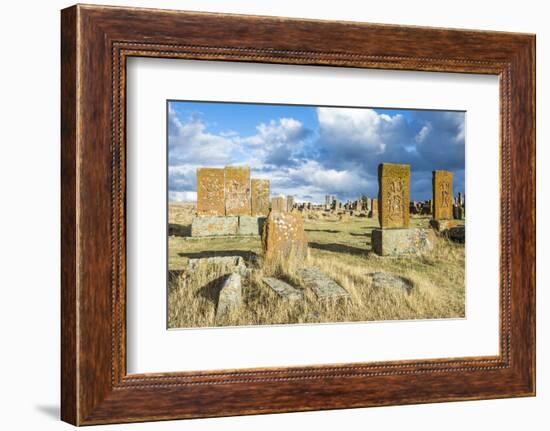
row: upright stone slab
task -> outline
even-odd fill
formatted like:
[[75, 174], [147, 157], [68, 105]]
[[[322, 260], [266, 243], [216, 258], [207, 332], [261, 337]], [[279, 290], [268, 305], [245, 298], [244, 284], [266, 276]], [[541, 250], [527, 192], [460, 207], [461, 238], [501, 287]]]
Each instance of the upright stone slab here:
[[433, 207], [433, 219], [440, 220], [448, 220], [453, 218], [453, 173], [449, 171], [437, 170], [432, 172]]
[[381, 229], [394, 228], [407, 228], [409, 225], [409, 204], [410, 182], [410, 165], [384, 163], [379, 165], [378, 172], [379, 191], [378, 200], [378, 205], [379, 221]]
[[221, 216], [225, 215], [225, 207], [224, 198], [225, 194], [224, 173], [224, 169], [218, 168], [197, 168], [197, 215]]
[[343, 288], [325, 274], [318, 268], [314, 267], [307, 268], [304, 268], [298, 271], [299, 276], [306, 287], [312, 289], [318, 299], [341, 298], [349, 297], [349, 293]]
[[273, 197], [271, 200], [271, 210], [273, 211], [282, 212], [286, 212], [286, 201], [284, 197]]
[[298, 259], [304, 259], [307, 257], [308, 243], [304, 228], [304, 223], [302, 217], [297, 213], [290, 213], [271, 210], [263, 227], [262, 242], [264, 257], [267, 261], [272, 260], [282, 260], [287, 259], [292, 256]]
[[288, 195], [286, 199], [286, 211], [290, 212], [293, 208], [294, 204], [294, 196]]
[[269, 212], [270, 181], [263, 179], [251, 179], [251, 216], [267, 216]]
[[233, 313], [237, 312], [242, 307], [242, 292], [241, 275], [238, 273], [231, 273], [225, 280], [220, 290], [216, 310], [216, 319], [217, 321], [226, 317]]
[[251, 215], [250, 190], [250, 168], [247, 166], [226, 166], [224, 170], [225, 172], [225, 214], [229, 216], [234, 215]]

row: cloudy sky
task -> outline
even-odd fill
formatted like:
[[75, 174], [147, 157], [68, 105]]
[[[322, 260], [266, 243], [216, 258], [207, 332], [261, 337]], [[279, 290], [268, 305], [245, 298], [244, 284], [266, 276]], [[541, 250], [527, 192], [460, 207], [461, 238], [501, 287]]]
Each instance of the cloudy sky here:
[[383, 162], [411, 164], [411, 200], [431, 199], [431, 171], [437, 169], [454, 171], [454, 194], [464, 191], [465, 135], [465, 112], [386, 109], [319, 107], [288, 105], [244, 104], [168, 101], [168, 169], [169, 199], [175, 201], [194, 201], [196, 197], [196, 167], [222, 167], [226, 165], [250, 165], [253, 177], [271, 180], [271, 195], [294, 195], [297, 201], [324, 202], [325, 194], [335, 194], [339, 200], [355, 199], [364, 194], [374, 198], [377, 193], [377, 165]]

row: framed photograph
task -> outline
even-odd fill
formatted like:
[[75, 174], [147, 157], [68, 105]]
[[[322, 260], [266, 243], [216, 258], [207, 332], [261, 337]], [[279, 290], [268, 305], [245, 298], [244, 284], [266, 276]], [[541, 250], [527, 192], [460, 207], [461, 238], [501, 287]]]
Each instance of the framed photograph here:
[[76, 425], [83, 425], [529, 396], [535, 393], [535, 35], [493, 32], [79, 5], [62, 10], [61, 42], [62, 56], [62, 346], [61, 419]]

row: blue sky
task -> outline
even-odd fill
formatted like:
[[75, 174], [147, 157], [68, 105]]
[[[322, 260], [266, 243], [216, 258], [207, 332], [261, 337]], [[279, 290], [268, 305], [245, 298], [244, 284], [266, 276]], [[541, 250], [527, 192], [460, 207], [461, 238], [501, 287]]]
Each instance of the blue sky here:
[[271, 195], [294, 195], [297, 201], [323, 202], [325, 194], [335, 194], [340, 200], [355, 199], [363, 194], [373, 197], [377, 194], [377, 165], [383, 162], [411, 164], [411, 200], [431, 199], [431, 171], [438, 169], [454, 171], [454, 193], [464, 192], [464, 177], [465, 113], [452, 111], [428, 111], [397, 109], [348, 108], [287, 105], [221, 103], [168, 101], [169, 199], [175, 201], [192, 201], [196, 199], [196, 167], [222, 167], [226, 165], [250, 165], [253, 177], [271, 180]]

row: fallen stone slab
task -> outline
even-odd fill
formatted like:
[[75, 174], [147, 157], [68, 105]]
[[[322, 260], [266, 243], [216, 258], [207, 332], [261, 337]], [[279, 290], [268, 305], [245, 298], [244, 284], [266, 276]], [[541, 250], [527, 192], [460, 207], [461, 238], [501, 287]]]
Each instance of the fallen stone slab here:
[[303, 294], [303, 290], [296, 288], [281, 280], [275, 278], [269, 277], [263, 278], [263, 282], [280, 296], [291, 301], [302, 300], [304, 295]]
[[408, 293], [412, 290], [413, 286], [412, 282], [406, 278], [383, 272], [377, 272], [369, 274], [372, 278], [372, 284], [374, 288], [379, 289], [394, 289], [401, 290]]
[[188, 265], [190, 271], [196, 270], [200, 265], [215, 265], [228, 272], [237, 272], [242, 275], [246, 275], [247, 269], [244, 259], [240, 256], [213, 256], [215, 257], [201, 258], [197, 258], [189, 259]]
[[343, 288], [325, 274], [318, 268], [314, 267], [307, 268], [304, 268], [298, 271], [298, 275], [302, 280], [305, 286], [312, 289], [318, 299], [335, 298], [344, 298], [349, 297], [349, 293]]
[[238, 228], [238, 217], [234, 216], [200, 216], [192, 218], [191, 233], [191, 237], [227, 236], [230, 235], [236, 235]]
[[435, 243], [435, 235], [434, 231], [430, 229], [414, 228], [402, 228], [400, 229], [374, 229], [371, 236], [372, 248], [375, 253], [381, 256], [395, 256], [421, 254], [426, 252], [432, 250]]
[[219, 294], [216, 310], [216, 320], [221, 319], [239, 310], [242, 305], [242, 290], [241, 277], [239, 273], [231, 273], [225, 280], [222, 285]]

